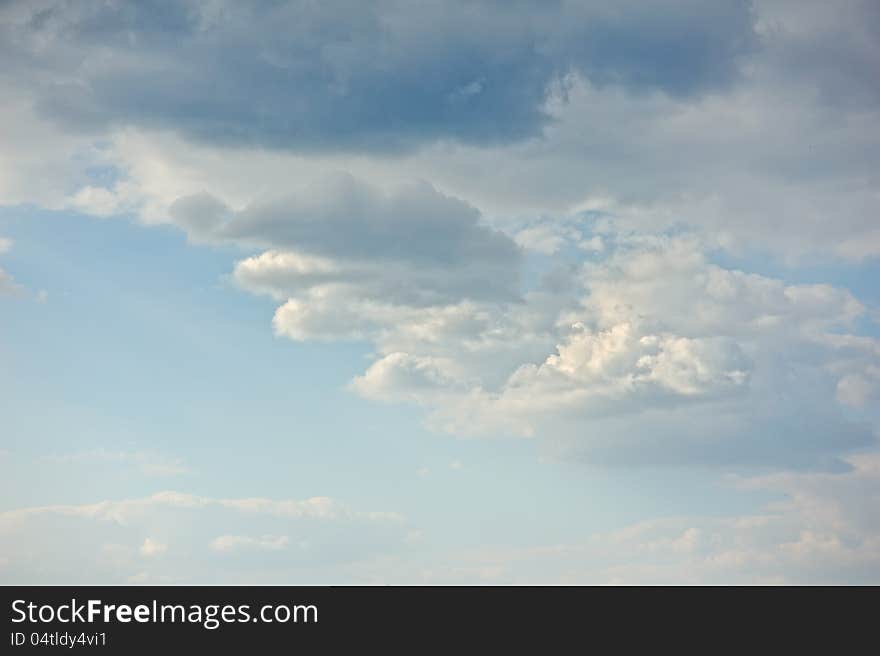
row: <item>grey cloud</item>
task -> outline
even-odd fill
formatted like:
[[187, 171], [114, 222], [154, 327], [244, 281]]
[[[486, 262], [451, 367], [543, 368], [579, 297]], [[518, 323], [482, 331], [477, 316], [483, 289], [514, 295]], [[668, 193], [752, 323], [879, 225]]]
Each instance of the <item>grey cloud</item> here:
[[388, 2], [263, 2], [255, 5], [229, 2], [11, 3], [0, 12], [4, 77], [29, 88], [43, 112], [71, 125], [89, 128], [132, 123], [145, 127], [171, 128], [195, 139], [216, 143], [292, 148], [396, 150], [427, 141], [450, 139], [482, 144], [507, 142], [538, 134], [548, 120], [543, 108], [548, 92], [572, 71], [599, 85], [616, 84], [633, 91], [658, 90], [680, 98], [726, 87], [738, 78], [740, 61], [757, 43], [750, 3], [741, 1], [711, 5], [691, 0], [666, 0], [662, 3], [616, 2], [432, 2], [412, 4]]
[[416, 305], [457, 300], [463, 298], [486, 298], [514, 300], [518, 297], [522, 251], [509, 237], [480, 223], [480, 212], [460, 200], [443, 195], [426, 183], [409, 185], [387, 194], [346, 176], [339, 176], [308, 192], [235, 212], [211, 196], [201, 195], [179, 199], [170, 209], [171, 218], [196, 241], [236, 244], [281, 250], [239, 263], [235, 277], [248, 288], [281, 297], [295, 294], [318, 285], [355, 285], [368, 288], [370, 297], [380, 297], [386, 302], [405, 302]]
[[569, 27], [563, 33], [570, 37], [573, 67], [594, 85], [620, 84], [630, 89], [647, 90], [661, 89], [673, 96], [685, 97], [701, 91], [722, 89], [737, 80], [742, 57], [758, 48], [754, 25], [755, 16], [750, 2], [735, 2], [719, 3], [711, 7], [706, 3], [686, 0], [682, 2], [661, 3], [625, 2], [607, 3], [601, 10], [584, 3], [570, 3]]
[[764, 46], [764, 64], [767, 73], [779, 83], [788, 84], [794, 81], [814, 88], [823, 102], [837, 108], [854, 108], [880, 105], [880, 89], [876, 82], [880, 74], [880, 5], [871, 0], [851, 0], [845, 3], [795, 0], [760, 0], [758, 10], [763, 16], [762, 24], [759, 28]]
[[561, 439], [546, 444], [546, 453], [554, 458], [617, 466], [644, 465], [681, 465], [700, 464], [712, 466], [775, 466], [798, 470], [838, 471], [841, 467], [840, 455], [849, 451], [877, 446], [877, 439], [870, 425], [849, 420], [829, 405], [825, 399], [814, 397], [808, 400], [773, 399], [784, 401], [775, 405], [769, 404], [754, 393], [740, 399], [738, 403], [713, 403], [675, 409], [647, 408], [635, 415], [599, 418], [586, 427], [560, 429]]
[[[15, 102], [0, 113], [18, 126], [0, 155], [0, 192], [5, 202], [31, 202], [107, 215], [134, 212], [149, 221], [164, 221], [170, 200], [203, 190], [236, 205], [288, 190], [286, 178], [342, 169], [368, 180], [419, 178], [472, 203], [499, 223], [542, 215], [558, 217], [588, 206], [609, 212], [623, 228], [652, 231], [686, 224], [729, 252], [864, 259], [880, 253], [875, 172], [880, 164], [875, 96], [877, 12], [870, 3], [852, 2], [843, 11], [828, 3], [763, 0], [751, 11], [741, 4], [602, 3], [470, 3], [467, 15], [423, 4], [418, 15], [362, 2], [335, 22], [320, 17], [327, 4], [275, 24], [286, 33], [255, 44], [235, 31], [236, 21], [260, 33], [261, 18], [239, 16], [247, 9], [215, 3], [162, 29], [117, 8], [109, 28], [88, 27], [89, 39], [79, 36], [80, 12], [98, 12], [89, 20], [100, 23], [104, 5], [60, 5], [36, 26], [27, 26], [36, 4], [9, 4], [1, 20], [12, 32], [0, 42], [4, 89]], [[483, 55], [494, 65], [510, 64], [510, 77], [499, 76], [520, 98], [464, 109], [499, 91], [497, 77], [478, 71]], [[398, 148], [417, 143], [423, 147], [398, 157], [329, 152], [322, 149]], [[741, 59], [711, 56], [691, 43], [704, 36], [719, 52], [735, 53], [758, 38], [758, 49]], [[296, 147], [297, 153], [224, 148], [228, 143]], [[100, 163], [83, 156], [96, 136], [109, 144]], [[419, 100], [418, 85], [434, 85], [443, 103]], [[110, 182], [89, 177], [90, 167], [116, 168]], [[724, 36], [751, 22], [757, 35]], [[96, 133], [73, 135], [70, 125], [94, 126]], [[563, 84], [546, 82], [580, 69]], [[197, 144], [180, 136], [201, 136], [212, 143]], [[278, 5], [277, 11], [296, 14], [295, 5]], [[46, 120], [46, 113], [68, 122], [61, 126]], [[548, 61], [559, 71], [550, 75], [541, 67]], [[690, 47], [686, 65], [674, 60]], [[525, 41], [527, 54], [512, 62]], [[134, 130], [107, 130], [124, 123]], [[686, 95], [687, 89], [717, 92]], [[166, 44], [162, 34], [180, 35]]]

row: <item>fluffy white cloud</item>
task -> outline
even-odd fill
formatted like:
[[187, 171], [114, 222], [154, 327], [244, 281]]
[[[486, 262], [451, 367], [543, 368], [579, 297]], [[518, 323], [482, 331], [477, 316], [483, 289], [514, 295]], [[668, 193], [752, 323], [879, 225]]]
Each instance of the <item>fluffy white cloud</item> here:
[[[520, 303], [449, 306], [413, 315], [387, 308], [385, 328], [372, 331], [379, 357], [352, 386], [369, 399], [413, 401], [429, 408], [431, 425], [460, 434], [489, 433], [536, 435], [549, 439], [551, 453], [603, 461], [649, 461], [772, 462], [800, 466], [828, 463], [828, 457], [874, 442], [870, 427], [846, 419], [834, 396], [849, 402], [864, 391], [862, 378], [853, 379], [852, 362], [878, 346], [873, 339], [848, 333], [866, 310], [849, 292], [826, 285], [790, 285], [775, 279], [724, 268], [710, 262], [698, 241], [688, 237], [624, 237], [617, 235], [608, 251], [569, 273], [569, 286], [528, 296]], [[448, 331], [449, 316], [456, 316], [456, 331]], [[286, 323], [282, 305], [275, 324]], [[532, 314], [543, 314], [544, 321], [529, 321]]]
[[162, 543], [147, 537], [144, 541], [139, 550], [139, 553], [143, 556], [148, 557], [152, 557], [166, 552], [168, 548], [167, 544]]

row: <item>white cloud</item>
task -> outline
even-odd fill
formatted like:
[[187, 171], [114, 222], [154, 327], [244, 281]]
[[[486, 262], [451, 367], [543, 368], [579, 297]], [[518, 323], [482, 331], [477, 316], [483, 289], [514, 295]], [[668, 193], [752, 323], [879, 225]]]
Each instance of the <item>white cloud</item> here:
[[110, 217], [124, 213], [126, 209], [120, 201], [119, 195], [106, 188], [88, 185], [78, 190], [70, 199], [69, 204], [71, 208], [83, 213], [98, 217]]
[[[876, 583], [880, 578], [880, 519], [875, 511], [880, 499], [880, 459], [875, 451], [847, 457], [847, 469], [835, 472], [779, 472], [771, 475], [733, 477], [730, 482], [744, 490], [774, 497], [756, 513], [721, 516], [681, 516], [652, 519], [593, 535], [577, 542], [507, 546], [489, 541], [476, 549], [438, 549], [430, 535], [387, 513], [328, 513], [329, 499], [304, 504], [324, 509], [315, 514], [303, 513], [303, 502], [244, 499], [218, 500], [167, 492], [143, 499], [78, 506], [55, 506], [0, 513], [0, 540], [7, 563], [0, 571], [4, 583], [20, 580], [63, 582], [217, 582], [454, 583]], [[64, 554], [54, 549], [48, 535], [56, 540], [75, 535]]]
[[111, 464], [122, 465], [135, 468], [143, 474], [149, 476], [174, 476], [191, 474], [192, 470], [181, 459], [164, 457], [160, 455], [141, 451], [126, 451], [101, 448], [83, 452], [49, 457], [50, 460], [68, 464], [91, 465], [98, 464], [104, 466]]
[[873, 364], [868, 364], [861, 373], [850, 373], [844, 376], [838, 381], [836, 389], [837, 397], [840, 402], [853, 407], [861, 407], [870, 401], [880, 398], [880, 367]]
[[23, 287], [15, 281], [13, 277], [1, 268], [0, 269], [0, 295], [17, 295], [23, 292]]
[[166, 544], [159, 542], [148, 537], [144, 541], [139, 550], [140, 554], [146, 557], [152, 557], [166, 552], [168, 548]]
[[[25, 290], [21, 285], [16, 282], [12, 276], [0, 267], [0, 296], [5, 295], [19, 295]], [[8, 238], [4, 238], [0, 237], [0, 254], [8, 252], [13, 247], [13, 241]]]
[[[853, 349], [864, 364], [865, 349], [878, 348], [873, 340], [850, 333], [866, 310], [849, 292], [827, 285], [792, 285], [776, 279], [724, 268], [710, 262], [697, 239], [686, 237], [608, 235], [609, 249], [585, 264], [557, 291], [527, 295], [523, 303], [454, 305], [411, 313], [392, 307], [370, 315], [379, 358], [352, 385], [363, 397], [414, 402], [428, 408], [432, 426], [460, 434], [498, 433], [546, 436], [557, 455], [570, 451], [578, 457], [618, 460], [656, 458], [714, 460], [719, 457], [779, 463], [787, 457], [798, 467], [873, 441], [870, 431], [846, 420], [835, 403], [835, 387], [852, 388], [852, 379], [838, 383], [852, 367]], [[799, 449], [786, 442], [801, 434]], [[282, 306], [275, 323], [285, 322]]]
[[225, 552], [250, 549], [261, 550], [268, 550], [273, 551], [287, 548], [289, 541], [288, 536], [276, 536], [268, 535], [257, 537], [234, 535], [221, 535], [210, 542], [210, 548], [216, 551]]

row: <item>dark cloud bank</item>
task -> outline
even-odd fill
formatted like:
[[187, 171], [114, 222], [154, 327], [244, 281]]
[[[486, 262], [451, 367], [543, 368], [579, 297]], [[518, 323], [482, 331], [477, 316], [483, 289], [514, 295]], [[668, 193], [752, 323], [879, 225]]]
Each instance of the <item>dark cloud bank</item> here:
[[542, 108], [549, 93], [574, 72], [596, 85], [619, 85], [634, 92], [658, 91], [684, 98], [725, 87], [738, 78], [741, 58], [758, 46], [750, 3], [741, 0], [714, 4], [689, 0], [654, 2], [510, 2], [453, 0], [418, 2], [176, 2], [152, 1], [111, 3], [11, 2], [0, 9], [2, 75], [29, 88], [42, 112], [73, 127], [92, 130], [123, 123], [176, 130], [190, 137], [212, 143], [306, 149], [401, 150], [429, 140], [448, 139], [480, 144], [502, 143], [538, 134], [548, 119]]

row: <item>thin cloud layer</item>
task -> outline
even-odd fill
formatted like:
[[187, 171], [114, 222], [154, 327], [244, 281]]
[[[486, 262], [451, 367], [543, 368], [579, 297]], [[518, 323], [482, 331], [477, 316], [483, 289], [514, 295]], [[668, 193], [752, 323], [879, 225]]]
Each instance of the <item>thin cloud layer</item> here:
[[489, 544], [473, 549], [426, 555], [415, 553], [406, 558], [385, 556], [358, 573], [369, 580], [429, 584], [626, 584], [680, 585], [684, 584], [789, 585], [868, 584], [880, 580], [880, 535], [876, 512], [880, 480], [876, 454], [851, 457], [847, 473], [799, 473], [736, 479], [734, 485], [780, 497], [754, 513], [723, 516], [670, 516], [643, 521], [612, 531], [597, 532], [578, 542], [537, 543], [514, 547]]
[[[476, 549], [458, 550], [442, 549], [394, 513], [361, 513], [326, 498], [306, 500], [218, 499], [168, 492], [144, 498], [94, 504], [27, 508], [0, 513], [0, 542], [3, 546], [0, 575], [5, 582], [96, 583], [175, 583], [208, 581], [215, 583], [310, 581], [345, 583], [466, 584], [632, 584], [706, 584], [863, 584], [880, 581], [880, 524], [874, 511], [880, 499], [880, 465], [875, 453], [848, 457], [848, 471], [832, 473], [791, 473], [732, 478], [730, 483], [744, 490], [772, 495], [777, 498], [750, 515], [664, 517], [639, 522], [617, 530], [598, 532], [579, 542], [544, 543], [532, 538], [527, 546], [508, 547], [490, 543]], [[69, 536], [63, 553], [53, 548], [60, 536]]]
[[173, 583], [278, 581], [286, 575], [294, 582], [313, 576], [316, 583], [329, 570], [403, 548], [408, 530], [406, 520], [394, 512], [359, 512], [326, 496], [302, 500], [276, 500], [261, 498], [218, 499], [174, 492], [161, 492], [148, 497], [80, 505], [61, 505], [25, 508], [0, 512], [0, 542], [4, 559], [0, 568], [0, 577], [4, 582], [49, 583]]

